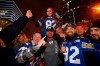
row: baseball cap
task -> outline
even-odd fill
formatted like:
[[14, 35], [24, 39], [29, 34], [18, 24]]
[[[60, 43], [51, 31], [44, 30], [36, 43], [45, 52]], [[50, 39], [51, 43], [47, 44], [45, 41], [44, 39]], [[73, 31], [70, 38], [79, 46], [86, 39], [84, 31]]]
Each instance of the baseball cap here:
[[71, 27], [75, 28], [76, 25], [72, 23], [68, 23], [66, 27], [67, 29], [67, 27]]
[[54, 28], [50, 26], [45, 30], [48, 31], [54, 31]]

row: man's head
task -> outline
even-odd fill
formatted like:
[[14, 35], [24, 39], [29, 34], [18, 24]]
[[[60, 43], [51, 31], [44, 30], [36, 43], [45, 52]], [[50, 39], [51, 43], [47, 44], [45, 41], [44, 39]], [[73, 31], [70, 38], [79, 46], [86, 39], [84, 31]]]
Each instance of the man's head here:
[[29, 40], [25, 33], [19, 33], [17, 36], [17, 40], [18, 42], [23, 44], [24, 43], [28, 41]]
[[56, 34], [60, 35], [62, 32], [62, 28], [58, 27], [57, 27], [55, 31], [56, 33]]
[[85, 30], [85, 26], [81, 24], [80, 24], [76, 26], [76, 31], [77, 35], [81, 36], [82, 35], [84, 34]]
[[99, 19], [95, 21], [94, 21], [92, 26], [90, 28], [90, 34], [93, 39], [96, 40], [100, 39], [100, 19]]
[[66, 32], [67, 36], [74, 36], [75, 32], [75, 27], [74, 29], [75, 26], [71, 24], [68, 24], [66, 28]]
[[53, 27], [48, 27], [46, 30], [46, 34], [48, 38], [53, 38], [54, 34], [54, 30]]
[[42, 38], [42, 37], [41, 33], [37, 32], [33, 34], [33, 41], [35, 44], [39, 44], [38, 43]]

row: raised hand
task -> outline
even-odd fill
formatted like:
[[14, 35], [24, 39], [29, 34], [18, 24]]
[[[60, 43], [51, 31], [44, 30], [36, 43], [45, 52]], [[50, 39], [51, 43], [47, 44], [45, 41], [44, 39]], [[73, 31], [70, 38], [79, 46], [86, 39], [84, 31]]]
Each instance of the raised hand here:
[[66, 47], [65, 46], [64, 47], [62, 43], [61, 48], [61, 53], [67, 52], [66, 51]]
[[34, 16], [31, 11], [32, 10], [27, 10], [26, 15], [29, 19], [30, 18], [33, 16]]
[[61, 33], [60, 32], [60, 37], [65, 39], [66, 35], [67, 34]]
[[65, 23], [64, 26], [63, 24], [61, 28], [65, 28], [68, 24], [69, 23]]
[[40, 47], [43, 45], [47, 44], [46, 43], [44, 39], [47, 37], [45, 36], [39, 41], [37, 46]]

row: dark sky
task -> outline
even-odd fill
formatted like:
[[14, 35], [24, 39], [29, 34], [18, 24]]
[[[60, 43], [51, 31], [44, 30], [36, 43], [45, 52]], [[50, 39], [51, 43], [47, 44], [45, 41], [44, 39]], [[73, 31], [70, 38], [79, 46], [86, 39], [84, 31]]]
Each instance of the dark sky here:
[[33, 10], [35, 13], [36, 19], [42, 18], [41, 17], [46, 11], [46, 9], [50, 6], [54, 7], [54, 0], [14, 0], [18, 7], [19, 7], [23, 14], [25, 14], [25, 12], [29, 9]]

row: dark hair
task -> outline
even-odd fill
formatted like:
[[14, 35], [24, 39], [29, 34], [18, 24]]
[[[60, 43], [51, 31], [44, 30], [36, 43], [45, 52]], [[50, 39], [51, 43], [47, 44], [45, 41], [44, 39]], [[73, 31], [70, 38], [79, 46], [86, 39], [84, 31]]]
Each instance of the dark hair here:
[[100, 28], [100, 19], [98, 19], [93, 22], [91, 27], [96, 27]]

